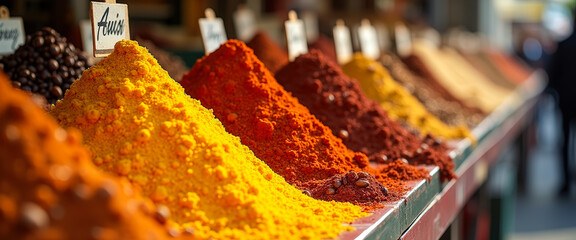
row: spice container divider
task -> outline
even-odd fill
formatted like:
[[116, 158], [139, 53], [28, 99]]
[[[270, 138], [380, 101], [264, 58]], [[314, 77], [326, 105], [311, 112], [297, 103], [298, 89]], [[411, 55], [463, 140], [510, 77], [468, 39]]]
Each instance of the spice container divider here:
[[477, 126], [472, 130], [472, 134], [477, 140], [476, 144], [472, 144], [468, 139], [450, 142], [448, 143], [455, 148], [449, 153], [453, 158], [456, 171], [476, 148], [478, 146], [484, 142], [487, 137], [495, 131], [500, 129], [500, 127], [507, 119], [513, 115], [521, 108], [524, 103], [538, 95], [544, 87], [543, 74], [541, 71], [536, 71], [526, 81], [513, 92], [513, 95], [505, 100], [502, 105], [489, 115]]
[[456, 172], [458, 178], [447, 183], [440, 193], [435, 199], [406, 231], [400, 238], [403, 239], [436, 239], [440, 238], [464, 205], [475, 191], [486, 179], [487, 172], [489, 168], [497, 159], [498, 154], [502, 147], [514, 140], [528, 123], [529, 116], [533, 114], [537, 100], [535, 98], [528, 101], [515, 111], [513, 115], [509, 117], [486, 137], [465, 160], [464, 162]]
[[474, 144], [467, 140], [448, 143], [455, 147], [449, 154], [453, 157], [458, 178], [445, 183], [440, 183], [437, 166], [431, 172], [432, 178], [428, 182], [424, 180], [411, 182], [413, 187], [402, 200], [395, 202], [384, 208], [376, 210], [373, 215], [357, 220], [352, 226], [356, 227], [355, 231], [341, 234], [341, 239], [437, 239], [441, 236], [476, 189], [485, 181], [487, 169], [497, 160], [497, 156], [503, 146], [515, 139], [523, 128], [529, 124], [529, 118], [534, 112], [538, 98], [544, 86], [542, 73], [537, 71], [521, 86], [515, 92], [516, 96], [506, 99], [502, 105], [486, 118], [472, 131], [478, 142]]
[[424, 166], [430, 173], [430, 180], [409, 181], [407, 184], [410, 189], [404, 196], [402, 200], [397, 201], [386, 204], [385, 208], [375, 210], [373, 214], [367, 217], [359, 219], [351, 225], [357, 229], [354, 231], [341, 234], [340, 239], [397, 239], [405, 229], [409, 227], [416, 218], [426, 207], [440, 191], [440, 175], [439, 168], [435, 166]]

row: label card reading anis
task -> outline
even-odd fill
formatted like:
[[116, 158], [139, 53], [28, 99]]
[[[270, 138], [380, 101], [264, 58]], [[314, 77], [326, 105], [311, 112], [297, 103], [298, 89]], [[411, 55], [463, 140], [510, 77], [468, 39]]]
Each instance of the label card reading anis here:
[[363, 19], [361, 25], [358, 29], [358, 34], [360, 45], [361, 50], [364, 56], [371, 59], [377, 59], [380, 55], [379, 43], [378, 43], [376, 30], [370, 23], [368, 19]]
[[346, 63], [351, 60], [353, 54], [350, 33], [350, 31], [348, 27], [344, 25], [344, 20], [337, 20], [336, 25], [333, 29], [333, 33], [336, 53], [338, 61], [341, 65]]
[[207, 55], [219, 48], [221, 44], [227, 41], [227, 37], [224, 26], [222, 18], [216, 18], [213, 10], [209, 8], [205, 10], [205, 14], [206, 18], [199, 18], [199, 25], [202, 38], [206, 55]]
[[130, 39], [129, 29], [128, 8], [126, 4], [117, 4], [112, 1], [107, 0], [105, 3], [101, 2], [91, 2], [91, 16], [93, 40], [94, 52], [94, 57], [102, 57], [106, 56], [112, 52], [116, 43], [121, 40], [126, 39]]
[[233, 15], [236, 32], [238, 39], [242, 41], [246, 42], [250, 41], [257, 31], [256, 20], [253, 12], [242, 4], [238, 9]]
[[5, 55], [13, 53], [20, 45], [24, 44], [25, 35], [24, 34], [24, 28], [22, 18], [18, 17], [9, 18], [9, 11], [7, 7], [3, 6], [0, 9], [0, 55]]
[[308, 53], [308, 49], [305, 30], [303, 21], [298, 19], [296, 13], [293, 11], [289, 11], [289, 20], [285, 21], [285, 25], [287, 45], [288, 49], [289, 60], [292, 61], [297, 57], [302, 54]]

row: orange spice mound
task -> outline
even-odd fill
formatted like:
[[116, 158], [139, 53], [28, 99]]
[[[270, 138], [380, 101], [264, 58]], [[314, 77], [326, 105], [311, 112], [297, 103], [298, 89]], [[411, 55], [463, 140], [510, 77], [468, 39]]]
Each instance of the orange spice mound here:
[[[88, 151], [82, 146], [80, 133], [76, 131], [65, 131], [24, 93], [11, 87], [4, 74], [0, 72], [0, 129], [0, 194], [0, 239], [168, 239], [168, 231], [152, 217], [156, 213], [151, 202], [141, 199], [131, 188], [128, 182], [101, 173], [92, 163]], [[164, 217], [161, 222], [166, 223]], [[180, 234], [172, 231], [171, 234]]]
[[244, 43], [236, 40], [229, 40], [217, 50], [199, 60], [181, 82], [189, 95], [200, 100], [205, 107], [213, 109], [215, 116], [221, 120], [227, 131], [240, 137], [243, 144], [249, 146], [256, 156], [266, 162], [274, 171], [282, 176], [291, 184], [301, 188], [306, 187], [308, 182], [325, 179], [337, 174], [341, 174], [350, 171], [363, 171], [368, 165], [368, 158], [364, 154], [351, 151], [325, 126], [302, 105], [279, 85], [271, 74]]

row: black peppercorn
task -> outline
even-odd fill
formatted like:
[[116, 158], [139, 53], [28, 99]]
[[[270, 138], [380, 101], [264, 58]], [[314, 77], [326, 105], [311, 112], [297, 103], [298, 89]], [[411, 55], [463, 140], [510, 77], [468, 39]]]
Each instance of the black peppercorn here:
[[13, 86], [42, 95], [52, 104], [63, 97], [63, 93], [67, 90], [74, 81], [79, 78], [82, 73], [88, 66], [87, 58], [80, 53], [72, 44], [66, 42], [66, 38], [61, 36], [54, 30], [46, 26], [39, 31], [27, 36], [25, 44], [19, 47], [13, 54], [5, 56], [0, 59], [0, 68], [11, 78]]

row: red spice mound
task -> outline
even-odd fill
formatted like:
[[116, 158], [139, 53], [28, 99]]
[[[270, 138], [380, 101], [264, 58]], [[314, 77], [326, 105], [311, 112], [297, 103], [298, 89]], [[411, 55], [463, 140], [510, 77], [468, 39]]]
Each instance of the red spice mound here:
[[259, 31], [252, 39], [251, 41], [247, 43], [247, 46], [253, 49], [254, 53], [258, 58], [268, 69], [272, 73], [274, 73], [289, 62], [288, 53], [283, 49], [269, 37], [265, 32]]
[[429, 178], [429, 176], [426, 172], [414, 167], [408, 167], [407, 163], [401, 160], [396, 160], [388, 163], [383, 168], [379, 169], [382, 173], [378, 176], [389, 178], [397, 179], [405, 181], [416, 180], [425, 178]]
[[310, 195], [314, 198], [327, 201], [350, 202], [358, 205], [367, 206], [375, 206], [375, 203], [399, 199], [397, 195], [390, 194], [387, 188], [378, 183], [373, 176], [365, 172], [359, 172], [351, 171], [345, 174], [338, 174], [324, 180], [314, 188], [309, 190]]
[[371, 161], [387, 163], [387, 162], [403, 158], [412, 163], [420, 164], [425, 163], [432, 163], [441, 167], [443, 179], [448, 180], [454, 177], [452, 160], [447, 154], [447, 147], [440, 143], [432, 145], [427, 144], [418, 136], [408, 131], [399, 124], [389, 118], [384, 110], [374, 101], [365, 96], [356, 80], [351, 78], [344, 74], [335, 62], [329, 61], [320, 51], [313, 50], [308, 53], [298, 57], [276, 73], [277, 80], [317, 117], [323, 123], [332, 129], [333, 133], [342, 139], [345, 145], [351, 149], [365, 153]]
[[349, 171], [363, 171], [368, 165], [368, 159], [364, 154], [351, 151], [317, 119], [302, 105], [279, 85], [271, 74], [244, 43], [236, 40], [229, 40], [213, 53], [200, 59], [184, 77], [181, 83], [189, 95], [200, 100], [205, 107], [213, 109], [215, 116], [221, 120], [227, 131], [241, 138], [242, 143], [250, 147], [257, 157], [264, 161], [277, 173], [284, 177], [286, 181], [298, 187], [308, 186], [308, 182], [325, 179], [337, 174], [345, 173]]
[[[0, 239], [169, 239], [167, 229], [157, 222], [165, 223], [167, 214], [158, 214], [158, 220], [154, 220], [155, 210], [150, 200], [145, 201], [132, 191], [128, 182], [103, 174], [92, 163], [87, 149], [82, 146], [80, 133], [76, 131], [65, 131], [24, 93], [10, 87], [4, 74], [0, 72], [0, 129]], [[172, 235], [178, 233], [171, 230]]]
[[333, 40], [326, 36], [322, 34], [320, 34], [317, 40], [313, 43], [309, 44], [309, 48], [312, 50], [313, 49], [319, 50], [321, 52], [329, 59], [335, 63], [338, 63], [335, 47]]

